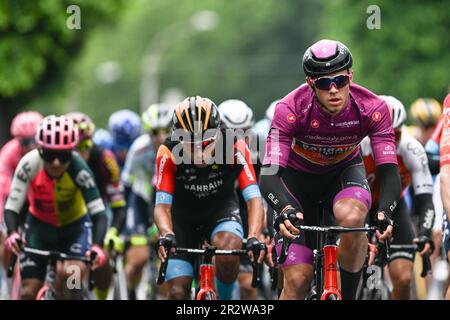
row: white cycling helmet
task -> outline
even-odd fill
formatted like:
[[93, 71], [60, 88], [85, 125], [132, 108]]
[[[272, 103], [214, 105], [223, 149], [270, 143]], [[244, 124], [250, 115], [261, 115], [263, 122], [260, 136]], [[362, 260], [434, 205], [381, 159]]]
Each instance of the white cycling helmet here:
[[380, 99], [381, 98], [385, 101], [389, 108], [392, 116], [392, 124], [394, 129], [400, 128], [406, 121], [407, 117], [407, 113], [405, 108], [401, 101], [400, 101], [396, 98], [392, 96], [379, 95]]
[[168, 104], [162, 103], [160, 104], [153, 104], [148, 107], [143, 113], [141, 117], [143, 127], [145, 131], [149, 132], [152, 130], [169, 128], [173, 115], [174, 107]]
[[254, 124], [253, 113], [252, 109], [244, 102], [240, 100], [235, 99], [231, 99], [223, 102], [218, 106], [219, 113], [222, 120], [228, 128], [233, 129], [241, 129], [250, 128]]
[[278, 99], [274, 101], [273, 101], [267, 109], [265, 113], [266, 118], [272, 121], [274, 116], [276, 104], [281, 101]]

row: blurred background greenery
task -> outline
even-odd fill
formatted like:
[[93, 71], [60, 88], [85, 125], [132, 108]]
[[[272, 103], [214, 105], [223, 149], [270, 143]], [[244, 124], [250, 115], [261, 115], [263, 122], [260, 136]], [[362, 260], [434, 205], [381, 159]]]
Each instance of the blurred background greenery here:
[[[275, 99], [282, 97], [304, 81], [304, 76], [300, 62], [305, 49], [320, 38], [328, 38], [343, 41], [351, 50], [354, 57], [355, 81], [377, 93], [395, 95], [407, 106], [419, 96], [433, 97], [441, 101], [446, 95], [450, 82], [450, 33], [449, 4], [447, 0], [420, 1], [364, 0], [360, 1], [342, 0], [133, 0], [104, 0], [100, 1], [78, 0], [65, 1], [61, 0], [0, 0], [0, 144], [8, 137], [11, 118], [20, 111], [33, 109], [46, 114], [80, 110], [90, 115], [99, 127], [105, 127], [110, 113], [121, 108], [129, 108], [138, 112], [151, 101], [177, 101], [188, 95], [200, 95], [209, 97], [217, 103], [230, 98], [243, 99], [254, 109], [257, 118], [262, 117], [267, 106]], [[367, 7], [375, 4], [381, 9], [381, 29], [371, 29], [365, 23], [372, 13], [367, 13]], [[66, 10], [72, 3], [80, 7], [81, 29], [68, 29], [66, 22], [73, 15]]]

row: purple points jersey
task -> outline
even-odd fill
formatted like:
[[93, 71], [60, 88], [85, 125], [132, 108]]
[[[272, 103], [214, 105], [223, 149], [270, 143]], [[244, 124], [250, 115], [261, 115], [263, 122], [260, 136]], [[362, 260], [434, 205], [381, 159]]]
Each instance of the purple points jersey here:
[[388, 107], [384, 101], [376, 95], [363, 87], [352, 83], [350, 87], [350, 96], [346, 107], [337, 114], [332, 116], [324, 111], [315, 97], [314, 92], [308, 85], [304, 84], [292, 91], [277, 104], [270, 132], [267, 141], [267, 146], [264, 164], [291, 168], [299, 171], [320, 174], [326, 173], [343, 166], [356, 157], [360, 155], [360, 143], [366, 136], [370, 137], [376, 165], [387, 163], [397, 164], [395, 137]]

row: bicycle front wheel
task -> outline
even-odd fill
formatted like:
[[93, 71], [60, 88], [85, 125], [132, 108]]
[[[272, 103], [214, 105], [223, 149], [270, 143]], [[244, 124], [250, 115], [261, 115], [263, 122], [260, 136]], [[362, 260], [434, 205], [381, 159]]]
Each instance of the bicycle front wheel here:
[[216, 300], [215, 296], [213, 292], [207, 292], [203, 295], [202, 300]]

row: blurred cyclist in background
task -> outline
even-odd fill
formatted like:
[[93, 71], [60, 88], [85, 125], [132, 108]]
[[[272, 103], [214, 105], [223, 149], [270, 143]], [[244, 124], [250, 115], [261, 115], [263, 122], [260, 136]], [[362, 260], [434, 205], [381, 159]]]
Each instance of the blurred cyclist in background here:
[[113, 150], [114, 144], [114, 140], [112, 136], [109, 132], [108, 130], [101, 128], [97, 128], [95, 131], [92, 139], [94, 144], [104, 149]]
[[[126, 205], [123, 192], [123, 186], [120, 181], [119, 168], [115, 157], [112, 151], [103, 148], [94, 144], [92, 139], [95, 129], [95, 125], [89, 116], [80, 112], [72, 112], [65, 115], [72, 119], [78, 128], [79, 136], [79, 141], [76, 150], [87, 163], [94, 175], [95, 181], [107, 209], [110, 222], [108, 231], [105, 237], [104, 246], [106, 255], [109, 248], [110, 242], [112, 242], [114, 251], [122, 253], [124, 245], [123, 240], [119, 237], [119, 233], [123, 226], [126, 214], [125, 207]], [[112, 278], [112, 271], [109, 264], [105, 264], [105, 266], [97, 271], [95, 279], [96, 283], [96, 291], [97, 299], [103, 300], [106, 299]]]
[[[402, 193], [398, 204], [394, 211], [393, 218], [395, 225], [392, 244], [397, 245], [411, 245], [416, 242], [420, 249], [420, 255], [431, 254], [435, 248], [431, 238], [431, 234], [435, 213], [432, 198], [432, 178], [428, 166], [427, 158], [423, 146], [413, 137], [402, 130], [407, 118], [407, 113], [402, 103], [393, 96], [378, 96], [385, 101], [389, 108], [395, 135]], [[392, 249], [388, 262], [388, 270], [393, 286], [392, 299], [410, 299], [410, 287], [413, 274], [413, 264], [415, 256], [415, 249]], [[361, 147], [366, 173], [372, 196], [372, 211], [377, 209], [380, 198], [380, 177], [376, 170], [370, 139], [366, 137], [361, 143]], [[415, 214], [419, 218], [416, 238], [408, 209], [403, 196], [408, 185], [414, 189]], [[374, 217], [370, 212], [369, 216]]]
[[412, 124], [416, 127], [414, 128], [408, 127], [409, 134], [413, 136], [423, 145], [425, 145], [432, 135], [435, 126], [442, 112], [442, 107], [440, 103], [436, 100], [432, 98], [418, 98], [411, 104], [410, 111], [410, 115], [412, 120]]
[[125, 273], [129, 290], [128, 295], [129, 299], [136, 300], [136, 288], [139, 283], [142, 271], [149, 258], [150, 253], [148, 249], [147, 231], [153, 223], [153, 212], [155, 199], [154, 188], [156, 180], [155, 172], [156, 160], [156, 153], [159, 147], [168, 136], [170, 129], [170, 125], [173, 113], [173, 108], [166, 104], [151, 104], [144, 112], [141, 117], [142, 125], [145, 133], [138, 137], [132, 144], [129, 150], [121, 176], [126, 191], [127, 209], [127, 216], [125, 233], [130, 245], [126, 251], [126, 258]]
[[[248, 130], [253, 126], [254, 122], [253, 111], [245, 102], [235, 99], [230, 99], [221, 103], [218, 108], [222, 122], [228, 129], [241, 129], [245, 136], [247, 144], [250, 149]], [[258, 299], [258, 289], [252, 287], [252, 265], [248, 256], [241, 256], [240, 261], [240, 266], [238, 278], [240, 289], [240, 300], [254, 300]], [[246, 230], [248, 230], [248, 215], [246, 202], [244, 199], [237, 183], [235, 184], [236, 191], [238, 195], [239, 203], [239, 212], [242, 220], [244, 233], [244, 240], [247, 236]], [[259, 176], [255, 164], [253, 164], [256, 176]]]
[[[0, 255], [3, 259], [3, 265], [5, 270], [6, 270], [10, 256], [9, 252], [3, 250], [3, 244], [4, 234], [2, 230], [3, 212], [5, 202], [10, 190], [10, 188], [15, 170], [22, 156], [29, 152], [37, 146], [35, 139], [36, 132], [39, 122], [44, 118], [40, 113], [32, 111], [22, 112], [15, 116], [11, 124], [10, 131], [13, 138], [6, 143], [0, 150]], [[21, 214], [21, 219], [25, 216]], [[25, 206], [27, 210], [27, 205]]]
[[113, 113], [110, 117], [108, 123], [109, 130], [113, 138], [113, 151], [117, 158], [120, 168], [122, 169], [129, 149], [134, 140], [141, 134], [141, 123], [139, 115], [135, 112], [127, 109], [123, 109]]

